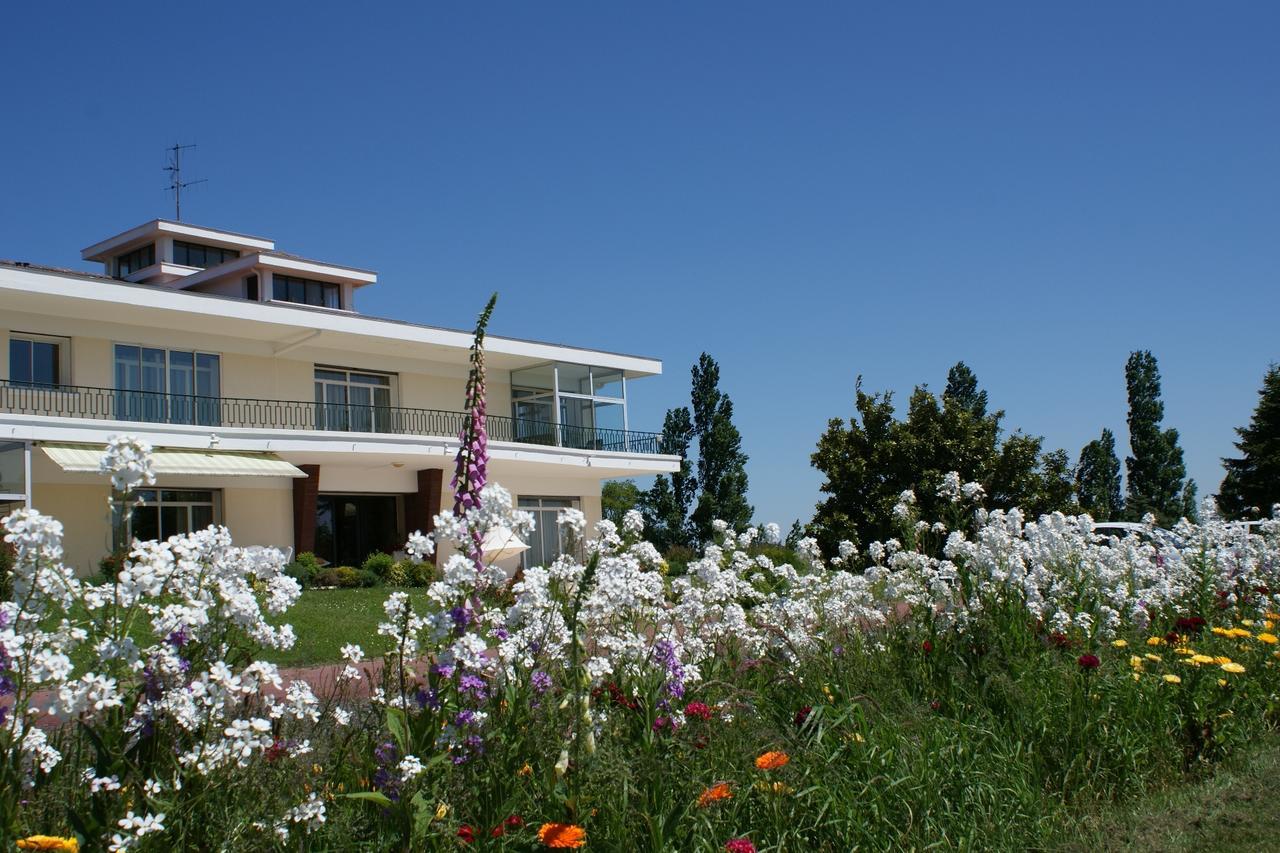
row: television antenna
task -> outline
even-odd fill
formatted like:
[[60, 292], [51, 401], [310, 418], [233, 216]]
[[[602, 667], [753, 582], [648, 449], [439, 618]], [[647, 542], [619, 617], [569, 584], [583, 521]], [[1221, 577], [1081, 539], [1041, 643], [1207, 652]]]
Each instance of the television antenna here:
[[172, 147], [166, 149], [169, 154], [169, 163], [162, 169], [170, 173], [171, 177], [170, 185], [165, 189], [174, 192], [175, 210], [175, 221], [181, 221], [181, 193], [184, 188], [206, 182], [203, 178], [184, 182], [181, 177], [181, 154], [183, 150], [194, 149], [196, 145], [175, 143]]

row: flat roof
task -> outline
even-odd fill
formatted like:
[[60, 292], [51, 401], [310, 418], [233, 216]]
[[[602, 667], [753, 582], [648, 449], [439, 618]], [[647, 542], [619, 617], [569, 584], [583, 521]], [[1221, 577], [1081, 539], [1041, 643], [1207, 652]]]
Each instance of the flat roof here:
[[[473, 331], [372, 316], [323, 307], [274, 302], [257, 302], [220, 294], [204, 293], [122, 281], [101, 274], [0, 258], [0, 270], [51, 277], [76, 283], [73, 288], [30, 288], [30, 282], [7, 281], [0, 275], [0, 293], [19, 293], [110, 302], [136, 312], [140, 309], [189, 312], [227, 320], [284, 326], [317, 334], [327, 332], [402, 342], [410, 340], [437, 348], [469, 350]], [[636, 376], [662, 374], [660, 359], [536, 340], [488, 334], [485, 339], [487, 352], [511, 356], [530, 365], [551, 360], [619, 368]], [[122, 289], [113, 293], [102, 290], [103, 284]], [[82, 286], [92, 281], [92, 289]]]
[[109, 255], [116, 250], [155, 234], [165, 233], [225, 243], [246, 248], [269, 251], [275, 249], [275, 242], [267, 238], [241, 234], [235, 232], [164, 219], [154, 219], [120, 233], [83, 249], [80, 256], [85, 260], [107, 260]]

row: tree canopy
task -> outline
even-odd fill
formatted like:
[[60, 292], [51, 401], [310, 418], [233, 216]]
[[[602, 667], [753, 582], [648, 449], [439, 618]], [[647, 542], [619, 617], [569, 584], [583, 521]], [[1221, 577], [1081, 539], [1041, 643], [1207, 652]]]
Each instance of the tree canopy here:
[[1236, 428], [1239, 440], [1234, 443], [1241, 456], [1222, 460], [1227, 473], [1220, 487], [1217, 503], [1224, 514], [1231, 518], [1269, 516], [1275, 504], [1280, 503], [1280, 365], [1271, 364], [1265, 374], [1257, 405], [1248, 426]]

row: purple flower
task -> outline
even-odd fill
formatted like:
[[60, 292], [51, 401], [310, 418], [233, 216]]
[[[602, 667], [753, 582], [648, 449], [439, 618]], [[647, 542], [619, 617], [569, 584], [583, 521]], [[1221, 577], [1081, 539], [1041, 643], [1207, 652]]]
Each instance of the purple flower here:
[[464, 693], [469, 694], [478, 700], [482, 700], [486, 698], [487, 694], [487, 685], [483, 678], [469, 673], [462, 675], [459, 681], [459, 690]]
[[473, 614], [468, 606], [464, 605], [452, 608], [449, 613], [454, 623], [455, 629], [458, 634], [464, 633], [469, 624], [473, 621]]
[[664, 709], [670, 709], [670, 699], [682, 700], [685, 690], [685, 671], [679, 660], [673, 643], [664, 639], [655, 643], [652, 654], [654, 662], [663, 668], [668, 677], [664, 685], [664, 690], [667, 698], [659, 699], [658, 706]]
[[184, 627], [170, 633], [165, 641], [171, 645], [176, 649], [181, 648], [189, 642], [190, 638]]
[[434, 712], [439, 710], [441, 706], [437, 690], [419, 688], [415, 695], [415, 700], [420, 708], [427, 708]]
[[533, 688], [539, 694], [546, 692], [552, 685], [552, 680], [549, 674], [540, 670], [532, 673], [530, 681]]
[[469, 709], [463, 709], [458, 714], [455, 720], [455, 724], [460, 728], [473, 724], [476, 720], [475, 712]]
[[504, 641], [509, 638], [510, 634], [504, 627], [498, 626], [500, 627], [495, 628], [493, 632], [495, 638], [499, 641]]
[[[498, 297], [495, 292], [477, 320], [470, 357], [471, 367], [466, 390], [466, 405], [470, 415], [459, 435], [460, 445], [456, 458], [455, 473], [451, 483], [455, 496], [454, 514], [460, 517], [480, 505], [481, 492], [487, 482], [487, 434], [485, 373], [483, 353], [485, 331]], [[469, 555], [475, 562], [478, 570], [483, 569], [482, 537], [478, 530], [473, 530]]]

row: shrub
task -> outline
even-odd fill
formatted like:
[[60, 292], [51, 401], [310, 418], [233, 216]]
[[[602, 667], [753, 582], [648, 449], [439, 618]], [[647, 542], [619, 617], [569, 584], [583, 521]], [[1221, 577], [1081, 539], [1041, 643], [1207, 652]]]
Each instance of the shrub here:
[[375, 587], [380, 585], [382, 580], [376, 572], [366, 569], [362, 569], [356, 572], [356, 585], [367, 588]]
[[389, 586], [400, 587], [406, 586], [408, 581], [408, 575], [403, 562], [394, 562], [387, 570], [382, 579], [385, 584]]
[[669, 548], [663, 556], [668, 565], [667, 576], [681, 576], [686, 574], [688, 563], [698, 560], [699, 554], [695, 549], [681, 545], [676, 545]]
[[363, 584], [362, 571], [350, 566], [341, 566], [324, 569], [315, 576], [315, 586], [324, 587], [353, 588], [365, 585], [376, 585], [376, 575], [373, 576], [375, 580], [373, 584]]
[[435, 565], [430, 562], [415, 563], [409, 560], [408, 565], [408, 573], [409, 585], [417, 587], [424, 587], [429, 585], [435, 578]]
[[384, 579], [391, 568], [395, 563], [394, 557], [380, 551], [376, 551], [369, 554], [363, 564], [362, 569], [367, 572], [372, 572], [380, 579]]
[[318, 560], [312, 552], [303, 552], [284, 567], [284, 573], [295, 579], [305, 588], [316, 584], [316, 579], [322, 570]]
[[127, 551], [121, 550], [106, 555], [100, 559], [98, 567], [100, 581], [106, 583], [114, 583], [128, 555]]

